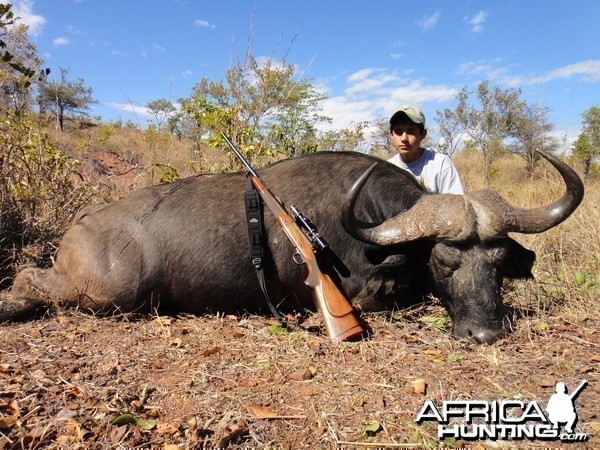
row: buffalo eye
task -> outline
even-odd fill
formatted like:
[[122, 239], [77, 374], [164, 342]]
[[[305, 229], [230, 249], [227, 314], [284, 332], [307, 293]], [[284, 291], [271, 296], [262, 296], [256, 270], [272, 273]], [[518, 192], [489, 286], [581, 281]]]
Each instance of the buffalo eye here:
[[491, 252], [492, 262], [493, 264], [497, 266], [501, 266], [506, 259], [508, 254], [508, 252], [506, 248], [502, 247], [497, 247]]

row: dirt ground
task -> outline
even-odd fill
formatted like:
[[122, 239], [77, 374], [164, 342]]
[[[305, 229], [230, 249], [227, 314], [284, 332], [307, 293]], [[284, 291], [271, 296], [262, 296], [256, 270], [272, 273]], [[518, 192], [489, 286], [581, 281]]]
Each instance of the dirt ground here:
[[[406, 311], [362, 315], [370, 330], [370, 337], [360, 342], [333, 343], [323, 334], [317, 314], [303, 323], [314, 326], [281, 333], [274, 318], [254, 316], [142, 316], [94, 317], [75, 311], [63, 311], [31, 322], [0, 325], [0, 449], [73, 448], [99, 449], [306, 448], [586, 448], [600, 448], [599, 388], [600, 322], [583, 314], [573, 317], [519, 307], [515, 333], [495, 344], [482, 346], [450, 338], [448, 319], [440, 305], [433, 304]], [[588, 436], [587, 442], [491, 440], [471, 441], [438, 440], [435, 421], [414, 422], [427, 399], [439, 405], [446, 400], [518, 400], [526, 403], [535, 400], [544, 408], [558, 381], [564, 381], [571, 392], [585, 379], [589, 382], [574, 402], [580, 419], [575, 430]]]

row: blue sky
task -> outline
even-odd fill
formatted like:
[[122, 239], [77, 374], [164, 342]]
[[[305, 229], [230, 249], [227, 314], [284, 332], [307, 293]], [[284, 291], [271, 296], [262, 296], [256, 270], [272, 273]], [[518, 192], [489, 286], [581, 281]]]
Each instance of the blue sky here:
[[255, 57], [279, 59], [283, 55], [297, 67], [297, 75], [309, 78], [329, 97], [323, 104], [324, 113], [333, 118], [335, 127], [346, 127], [354, 122], [389, 117], [401, 103], [418, 103], [432, 120], [436, 110], [456, 106], [455, 95], [464, 86], [475, 86], [484, 79], [503, 88], [521, 88], [525, 101], [551, 108], [550, 121], [555, 124], [557, 137], [576, 138], [581, 124], [581, 113], [592, 106], [600, 106], [600, 1], [591, 0], [558, 1], [554, 0], [458, 1], [424, 0], [417, 2], [400, 1], [264, 0], [245, 1], [163, 0], [14, 0], [14, 9], [30, 27], [30, 37], [55, 76], [59, 76], [59, 67], [70, 68], [70, 78], [83, 78], [99, 102], [92, 112], [108, 120], [144, 120], [144, 104], [163, 97], [175, 101], [190, 94], [192, 86], [205, 76], [219, 82], [231, 64], [244, 56], [250, 33]]

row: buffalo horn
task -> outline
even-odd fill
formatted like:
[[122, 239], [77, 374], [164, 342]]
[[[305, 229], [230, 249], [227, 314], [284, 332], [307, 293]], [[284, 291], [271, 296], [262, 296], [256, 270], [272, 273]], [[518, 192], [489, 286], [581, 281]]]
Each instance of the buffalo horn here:
[[566, 185], [566, 191], [560, 199], [546, 206], [530, 209], [519, 208], [512, 206], [493, 190], [481, 190], [469, 192], [464, 195], [443, 194], [422, 196], [412, 207], [378, 225], [369, 225], [362, 223], [355, 217], [354, 209], [359, 193], [377, 165], [373, 164], [360, 176], [349, 190], [341, 212], [341, 220], [345, 229], [359, 240], [379, 245], [390, 245], [422, 239], [433, 238], [461, 241], [476, 236], [482, 240], [493, 239], [511, 232], [528, 233], [537, 233], [545, 231], [561, 223], [575, 210], [582, 200], [584, 192], [583, 184], [579, 176], [566, 164], [557, 158], [542, 151], [537, 151], [559, 171]]
[[390, 245], [422, 239], [432, 238], [459, 239], [466, 238], [473, 232], [473, 212], [462, 196], [449, 194], [431, 195], [422, 196], [412, 207], [378, 225], [368, 225], [363, 223], [355, 217], [354, 209], [358, 196], [364, 185], [378, 164], [374, 163], [358, 178], [347, 193], [345, 202], [342, 204], [341, 219], [343, 227], [357, 239], [377, 245]]
[[536, 151], [554, 166], [561, 175], [566, 186], [566, 190], [560, 199], [548, 205], [532, 209], [528, 209], [511, 206], [494, 191], [487, 190], [475, 191], [465, 194], [468, 200], [475, 210], [478, 220], [478, 233], [481, 239], [487, 239], [513, 232], [529, 234], [540, 233], [558, 225], [571, 215], [581, 202], [584, 195], [584, 187], [580, 178], [573, 169], [556, 157], [540, 150]]

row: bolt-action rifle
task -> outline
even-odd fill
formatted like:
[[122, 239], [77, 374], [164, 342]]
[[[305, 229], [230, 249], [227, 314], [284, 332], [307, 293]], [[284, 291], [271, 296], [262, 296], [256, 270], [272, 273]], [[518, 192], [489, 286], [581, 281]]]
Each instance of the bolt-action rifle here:
[[293, 260], [298, 264], [304, 264], [307, 269], [307, 277], [304, 283], [313, 290], [317, 306], [323, 317], [326, 330], [330, 338], [337, 341], [348, 340], [359, 337], [364, 331], [355, 317], [350, 303], [328, 275], [322, 272], [319, 267], [316, 255], [319, 251], [327, 248], [328, 244], [308, 218], [295, 207], [291, 205], [292, 217], [287, 211], [283, 203], [276, 197], [226, 135], [222, 133], [224, 140], [246, 168], [247, 175], [253, 187], [258, 193], [263, 202], [275, 217], [278, 223], [295, 249]]

